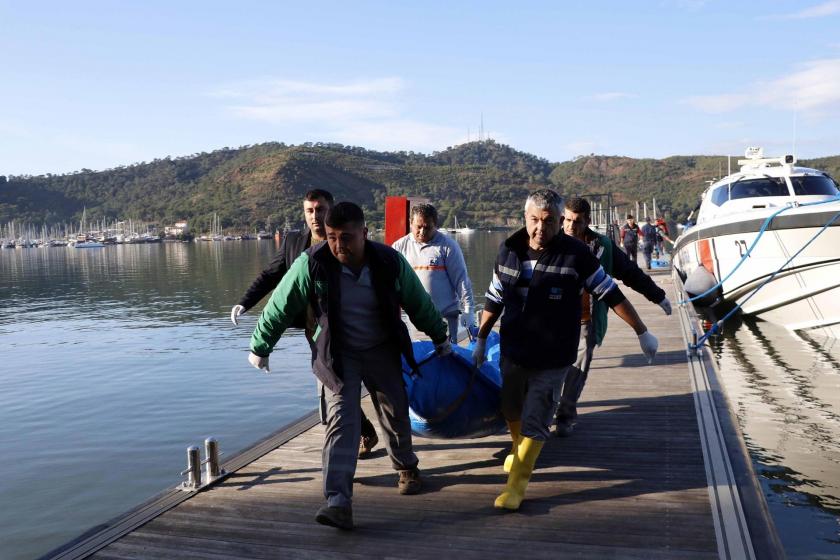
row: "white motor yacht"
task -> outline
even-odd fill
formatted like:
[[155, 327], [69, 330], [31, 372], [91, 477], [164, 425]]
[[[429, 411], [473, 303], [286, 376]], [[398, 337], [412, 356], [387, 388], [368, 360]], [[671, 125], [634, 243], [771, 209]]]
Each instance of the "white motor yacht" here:
[[797, 167], [795, 157], [764, 158], [761, 148], [748, 148], [746, 158], [738, 161], [741, 170], [710, 185], [703, 194], [695, 225], [689, 226], [675, 242], [673, 266], [691, 296], [702, 296], [697, 303], [704, 305], [720, 302], [739, 305], [743, 313], [782, 325], [791, 330], [822, 330], [830, 336], [840, 337], [840, 192], [837, 181], [825, 173], [811, 168]]

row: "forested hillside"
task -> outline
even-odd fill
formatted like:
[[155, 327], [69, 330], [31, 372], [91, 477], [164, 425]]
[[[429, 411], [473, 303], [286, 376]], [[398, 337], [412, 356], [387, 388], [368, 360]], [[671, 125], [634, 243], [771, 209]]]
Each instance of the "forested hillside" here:
[[[460, 223], [478, 226], [515, 225], [520, 219], [525, 194], [538, 187], [552, 186], [567, 194], [613, 192], [615, 202], [631, 204], [654, 197], [673, 219], [682, 219], [694, 206], [707, 180], [726, 172], [726, 157], [680, 156], [661, 160], [592, 155], [557, 164], [491, 141], [466, 143], [431, 155], [408, 152], [381, 152], [333, 144], [308, 144], [293, 146], [275, 142], [178, 158], [167, 158], [98, 172], [83, 170], [72, 174], [0, 178], [0, 224], [11, 220], [39, 225], [78, 221], [84, 208], [89, 219], [129, 219], [165, 223], [187, 218], [197, 230], [205, 229], [216, 212], [224, 228], [245, 229], [300, 221], [300, 196], [313, 187], [330, 189], [338, 198], [360, 202], [374, 225], [381, 225], [385, 195], [426, 195], [437, 205], [447, 226], [457, 216]], [[840, 155], [802, 163], [814, 166], [840, 176]]]

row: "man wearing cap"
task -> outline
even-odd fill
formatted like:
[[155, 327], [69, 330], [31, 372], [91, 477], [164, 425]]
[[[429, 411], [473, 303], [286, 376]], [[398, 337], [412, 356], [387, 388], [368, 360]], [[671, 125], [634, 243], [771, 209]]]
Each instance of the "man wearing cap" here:
[[513, 438], [512, 452], [504, 464], [509, 476], [505, 489], [495, 501], [495, 508], [518, 510], [544, 442], [548, 438], [562, 383], [570, 365], [574, 363], [580, 335], [581, 303], [580, 293], [584, 290], [610, 307], [636, 331], [643, 353], [652, 361], [657, 348], [657, 342], [611, 278], [584, 244], [561, 231], [562, 199], [554, 190], [545, 189], [532, 192], [525, 203], [525, 227], [512, 235], [501, 245], [488, 291], [473, 357], [476, 368], [485, 360], [486, 337], [501, 314], [501, 330], [502, 411]]
[[413, 324], [431, 338], [439, 356], [452, 352], [445, 324], [407, 261], [391, 247], [368, 240], [363, 211], [355, 203], [341, 202], [330, 209], [325, 220], [327, 241], [310, 247], [295, 261], [266, 306], [252, 335], [249, 362], [258, 369], [267, 368], [270, 353], [283, 332], [305, 309], [310, 308], [317, 326], [314, 341], [313, 372], [323, 384], [326, 393], [327, 419], [323, 452], [324, 493], [327, 503], [316, 514], [316, 522], [344, 529], [352, 529], [352, 491], [357, 458], [355, 446], [360, 434], [360, 390], [363, 382], [367, 388], [386, 438], [385, 445], [393, 466], [399, 473], [398, 487], [401, 494], [417, 494], [421, 487], [417, 458], [413, 451], [407, 399], [402, 373], [401, 354], [412, 369], [418, 371], [407, 330], [399, 311], [404, 310]]

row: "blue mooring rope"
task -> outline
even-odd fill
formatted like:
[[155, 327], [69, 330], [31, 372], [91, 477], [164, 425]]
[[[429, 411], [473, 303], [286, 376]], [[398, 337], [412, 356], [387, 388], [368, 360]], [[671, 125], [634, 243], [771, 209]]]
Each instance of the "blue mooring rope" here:
[[[742, 302], [738, 304], [722, 318], [713, 324], [711, 328], [698, 338], [697, 342], [689, 345], [691, 349], [696, 350], [701, 347], [706, 340], [720, 329], [725, 321], [730, 318], [762, 288], [768, 283], [789, 264], [835, 221], [840, 217], [840, 212], [838, 212], [825, 224], [795, 253], [780, 267], [775, 271], [752, 291]], [[840, 197], [836, 197], [835, 199], [816, 203], [806, 203], [809, 205], [820, 204], [840, 199]], [[800, 206], [805, 206], [805, 203]]]

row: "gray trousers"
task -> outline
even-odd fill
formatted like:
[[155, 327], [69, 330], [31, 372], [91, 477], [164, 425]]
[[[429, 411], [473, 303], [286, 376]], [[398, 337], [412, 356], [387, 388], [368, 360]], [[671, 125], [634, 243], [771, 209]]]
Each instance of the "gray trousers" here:
[[590, 321], [581, 324], [581, 334], [578, 349], [577, 361], [570, 367], [563, 384], [560, 402], [556, 416], [557, 423], [574, 423], [577, 417], [577, 404], [587, 380], [596, 344], [594, 330]]
[[501, 407], [503, 415], [507, 421], [521, 420], [521, 434], [534, 440], [545, 441], [550, 437], [550, 429], [560, 396], [564, 378], [569, 367], [550, 369], [532, 369], [523, 367], [502, 355], [500, 363], [502, 378]]
[[399, 351], [389, 343], [366, 351], [347, 351], [341, 354], [344, 385], [338, 394], [324, 387], [326, 410], [325, 440], [322, 454], [324, 495], [329, 506], [350, 507], [352, 500], [353, 480], [356, 468], [361, 428], [361, 411], [360, 400], [361, 382], [368, 389], [382, 429], [385, 434], [385, 447], [395, 469], [406, 470], [416, 468], [418, 460], [412, 449], [411, 429], [408, 413], [408, 401], [403, 380]]

